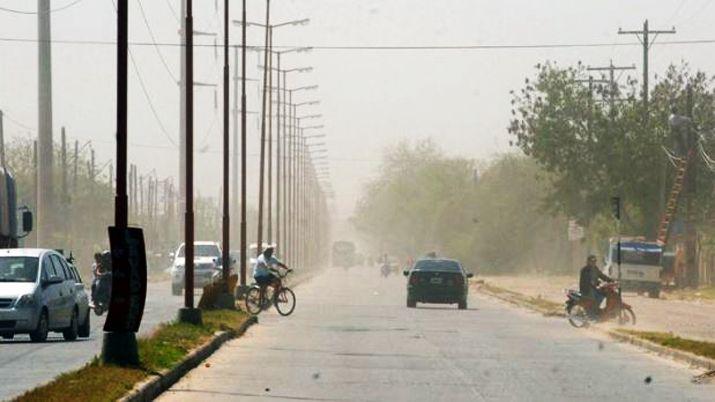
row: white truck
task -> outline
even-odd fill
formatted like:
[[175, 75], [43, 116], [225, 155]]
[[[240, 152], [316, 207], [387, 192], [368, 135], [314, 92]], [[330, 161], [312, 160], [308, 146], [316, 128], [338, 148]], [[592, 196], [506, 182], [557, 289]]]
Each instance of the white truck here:
[[661, 261], [663, 253], [662, 247], [655, 242], [650, 242], [640, 238], [628, 238], [624, 237], [620, 239], [621, 245], [621, 253], [620, 276], [619, 275], [618, 252], [618, 238], [609, 238], [609, 249], [605, 261], [603, 272], [612, 278], [620, 281], [621, 286], [624, 291], [634, 291], [640, 293], [647, 292], [650, 298], [658, 298], [661, 290], [661, 276], [662, 266]]

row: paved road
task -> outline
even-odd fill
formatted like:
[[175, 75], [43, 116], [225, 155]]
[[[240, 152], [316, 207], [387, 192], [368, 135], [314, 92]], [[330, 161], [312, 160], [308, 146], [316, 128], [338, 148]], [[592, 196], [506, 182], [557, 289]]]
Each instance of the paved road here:
[[[91, 324], [92, 328], [90, 338], [79, 340], [71, 343], [63, 341], [61, 333], [51, 333], [48, 342], [40, 344], [30, 343], [28, 336], [19, 335], [12, 341], [0, 341], [0, 400], [8, 399], [36, 386], [52, 379], [62, 372], [81, 367], [95, 356], [100, 353], [103, 333], [102, 328], [106, 314], [99, 318], [92, 313], [92, 319]], [[146, 309], [139, 335], [148, 333], [160, 323], [171, 320], [175, 317], [177, 310], [183, 303], [183, 297], [171, 297], [169, 282], [149, 283]]]
[[356, 269], [346, 273], [341, 268], [326, 272], [297, 288], [298, 306], [293, 316], [284, 319], [271, 312], [262, 314], [259, 324], [251, 328], [244, 337], [230, 342], [161, 397], [161, 401], [247, 400], [457, 401], [502, 400], [534, 401], [583, 400], [605, 401], [616, 400], [711, 400], [715, 397], [715, 386], [690, 384], [690, 379], [697, 373], [675, 363], [570, 327], [565, 321], [536, 315], [478, 295], [471, 295], [469, 311], [460, 311], [452, 307], [433, 306], [407, 309], [404, 304], [404, 278], [395, 276], [385, 279], [380, 278], [376, 269]]

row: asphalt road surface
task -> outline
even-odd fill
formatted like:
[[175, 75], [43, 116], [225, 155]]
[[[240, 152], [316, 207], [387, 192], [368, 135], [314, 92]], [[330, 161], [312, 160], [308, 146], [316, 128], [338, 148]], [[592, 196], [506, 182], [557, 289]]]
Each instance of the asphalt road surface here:
[[273, 310], [262, 314], [258, 325], [253, 326], [244, 337], [230, 342], [161, 397], [162, 401], [232, 400], [469, 401], [491, 400], [538, 401], [611, 401], [615, 400], [654, 401], [715, 400], [715, 385], [697, 385], [690, 382], [699, 373], [677, 363], [647, 353], [634, 347], [613, 342], [586, 331], [572, 328], [564, 319], [548, 318], [475, 294], [471, 294], [468, 311], [458, 311], [455, 306], [419, 305], [417, 309], [405, 308], [404, 277], [395, 275], [383, 280], [376, 268], [354, 268], [349, 271], [334, 268], [297, 287], [297, 309], [291, 317], [280, 317]]
[[[100, 317], [91, 312], [91, 331], [90, 338], [81, 338], [74, 342], [63, 341], [61, 333], [50, 333], [47, 343], [31, 343], [28, 335], [17, 335], [13, 341], [0, 340], [0, 400], [9, 399], [52, 379], [61, 373], [81, 367], [101, 352], [101, 348], [103, 333], [102, 328], [106, 314]], [[171, 296], [170, 282], [149, 283], [145, 311], [139, 335], [148, 333], [160, 323], [168, 321], [175, 317], [178, 309], [183, 303], [183, 297]]]

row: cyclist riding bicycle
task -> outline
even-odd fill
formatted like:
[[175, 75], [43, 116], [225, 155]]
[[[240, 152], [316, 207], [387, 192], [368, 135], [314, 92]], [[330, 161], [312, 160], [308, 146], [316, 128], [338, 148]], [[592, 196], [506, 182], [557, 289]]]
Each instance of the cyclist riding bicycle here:
[[261, 289], [261, 294], [263, 294], [268, 286], [272, 286], [276, 291], [282, 288], [282, 282], [275, 267], [276, 266], [281, 267], [291, 272], [293, 271], [282, 262], [274, 256], [274, 248], [269, 246], [263, 252], [256, 260], [254, 268], [254, 279]]

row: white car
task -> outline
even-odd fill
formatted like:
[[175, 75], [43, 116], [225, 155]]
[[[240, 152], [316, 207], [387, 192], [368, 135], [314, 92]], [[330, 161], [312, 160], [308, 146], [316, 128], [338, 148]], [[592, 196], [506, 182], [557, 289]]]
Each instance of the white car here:
[[88, 296], [77, 269], [56, 251], [45, 249], [1, 249], [0, 254], [0, 335], [5, 339], [11, 339], [17, 334], [29, 334], [32, 342], [44, 342], [50, 331], [61, 332], [66, 340], [74, 341], [78, 337], [88, 337], [90, 333], [90, 320]]
[[[217, 271], [221, 269], [221, 262], [222, 252], [219, 243], [207, 241], [198, 241], [194, 243], [194, 288], [199, 289], [211, 283]], [[172, 295], [181, 295], [184, 288], [185, 262], [185, 245], [183, 242], [173, 256], [173, 261], [171, 269]]]

